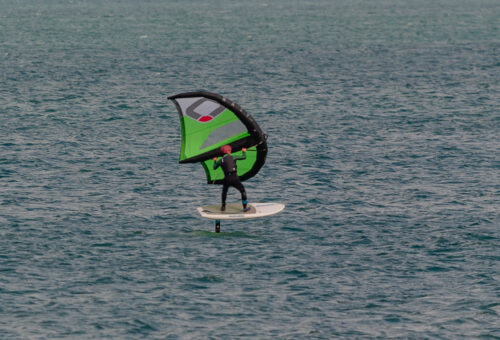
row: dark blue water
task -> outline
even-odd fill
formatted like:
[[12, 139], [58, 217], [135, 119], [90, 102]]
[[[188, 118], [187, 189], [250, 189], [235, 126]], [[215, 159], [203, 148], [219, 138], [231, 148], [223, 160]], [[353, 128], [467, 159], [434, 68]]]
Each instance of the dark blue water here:
[[[425, 1], [384, 0], [380, 1], [156, 1], [0, 1], [0, 339], [271, 339], [396, 338], [441, 339], [500, 338], [500, 2], [491, 0]], [[260, 174], [245, 183], [251, 201], [285, 202], [287, 209], [273, 218], [222, 223], [222, 233], [214, 234], [212, 222], [198, 218], [195, 207], [220, 200], [220, 187], [206, 185], [203, 167], [193, 164], [179, 165], [180, 125], [175, 107], [166, 96], [199, 89], [220, 93], [245, 107], [269, 136], [269, 157]], [[237, 192], [230, 190], [230, 199], [237, 200]]]

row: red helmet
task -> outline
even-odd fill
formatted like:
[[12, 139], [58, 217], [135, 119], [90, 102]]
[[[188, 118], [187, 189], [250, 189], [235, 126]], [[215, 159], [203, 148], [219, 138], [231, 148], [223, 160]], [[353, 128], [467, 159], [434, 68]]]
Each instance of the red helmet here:
[[230, 145], [225, 145], [221, 147], [220, 150], [223, 154], [227, 154], [231, 153], [232, 149]]

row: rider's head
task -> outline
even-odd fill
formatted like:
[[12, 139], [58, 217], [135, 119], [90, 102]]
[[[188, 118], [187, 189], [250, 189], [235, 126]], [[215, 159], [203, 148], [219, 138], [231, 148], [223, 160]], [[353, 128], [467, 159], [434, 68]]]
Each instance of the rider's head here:
[[220, 150], [223, 154], [230, 154], [232, 150], [231, 146], [229, 145], [225, 145], [221, 147]]

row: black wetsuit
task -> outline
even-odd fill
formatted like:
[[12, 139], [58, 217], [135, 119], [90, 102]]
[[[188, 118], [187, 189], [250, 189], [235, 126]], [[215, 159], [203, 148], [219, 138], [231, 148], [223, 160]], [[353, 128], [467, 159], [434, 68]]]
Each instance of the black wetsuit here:
[[245, 189], [240, 180], [237, 174], [236, 167], [236, 161], [246, 159], [246, 154], [244, 151], [241, 156], [233, 156], [228, 154], [217, 160], [214, 164], [214, 170], [221, 166], [225, 176], [223, 183], [222, 198], [222, 205], [225, 206], [227, 194], [229, 187], [231, 186], [237, 189], [241, 194], [241, 198], [245, 209], [246, 203], [247, 198]]

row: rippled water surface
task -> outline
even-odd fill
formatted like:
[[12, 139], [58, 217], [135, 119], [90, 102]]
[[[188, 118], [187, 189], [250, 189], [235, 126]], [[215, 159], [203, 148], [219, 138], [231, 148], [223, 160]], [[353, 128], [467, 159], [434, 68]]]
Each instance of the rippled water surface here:
[[[0, 1], [0, 339], [224, 339], [441, 338], [500, 338], [500, 212], [500, 4], [494, 0], [418, 1], [207, 1], [27, 1]], [[284, 202], [287, 210], [271, 218], [223, 223], [220, 235], [213, 232], [213, 222], [198, 218], [195, 207], [220, 200], [220, 187], [206, 185], [201, 165], [178, 163], [180, 128], [177, 112], [166, 96], [199, 89], [220, 93], [245, 107], [269, 136], [269, 159], [258, 175], [245, 183], [251, 201]]]

